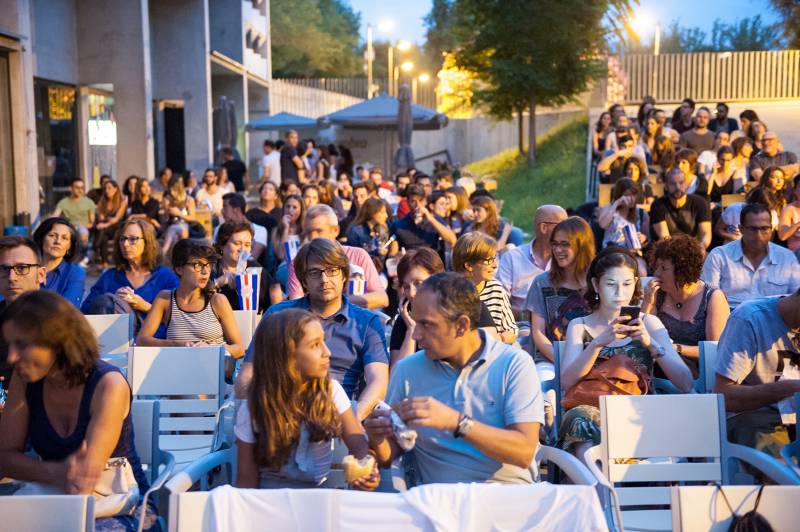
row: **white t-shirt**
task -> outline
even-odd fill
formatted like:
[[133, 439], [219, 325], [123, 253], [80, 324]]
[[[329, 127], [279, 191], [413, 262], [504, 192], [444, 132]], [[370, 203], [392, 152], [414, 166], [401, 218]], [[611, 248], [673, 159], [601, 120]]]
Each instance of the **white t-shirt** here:
[[223, 197], [227, 192], [220, 187], [216, 187], [216, 192], [211, 195], [206, 188], [202, 187], [198, 190], [196, 197], [197, 204], [199, 208], [203, 202], [207, 200], [211, 203], [213, 212], [215, 215], [219, 215], [223, 207]]
[[[282, 466], [278, 475], [292, 480], [319, 483], [323, 481], [330, 471], [332, 455], [332, 440], [313, 442], [309, 441], [309, 435], [305, 425], [301, 425], [301, 433], [297, 447], [287, 463]], [[246, 400], [241, 403], [237, 412], [234, 433], [239, 440], [246, 443], [255, 443], [256, 439], [252, 426], [248, 404]], [[340, 383], [333, 379], [329, 380], [336, 411], [341, 415], [351, 408], [351, 402]]]
[[269, 181], [273, 182], [276, 186], [280, 186], [281, 182], [280, 151], [274, 150], [268, 155], [264, 155], [262, 158], [262, 176], [265, 169], [269, 169]]

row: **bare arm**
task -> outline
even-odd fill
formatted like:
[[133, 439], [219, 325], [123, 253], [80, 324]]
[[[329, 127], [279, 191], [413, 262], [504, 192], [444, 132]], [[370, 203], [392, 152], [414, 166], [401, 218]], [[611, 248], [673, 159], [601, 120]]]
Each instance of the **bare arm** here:
[[537, 450], [539, 435], [540, 423], [522, 423], [512, 424], [504, 428], [498, 428], [476, 421], [471, 431], [466, 435], [465, 440], [473, 445], [491, 458], [500, 462], [516, 465], [521, 468], [528, 468], [531, 464]]
[[233, 358], [240, 358], [244, 355], [245, 349], [241, 338], [241, 334], [236, 323], [231, 306], [226, 297], [219, 293], [215, 293], [211, 301], [212, 307], [219, 319], [221, 324], [226, 342], [225, 349]]
[[544, 318], [535, 312], [531, 311], [530, 313], [531, 329], [531, 335], [532, 341], [536, 349], [542, 356], [551, 362], [554, 362], [554, 356], [553, 345], [546, 334], [546, 323]]
[[797, 232], [800, 228], [800, 221], [792, 224], [792, 215], [791, 217], [793, 207], [790, 205], [786, 205], [783, 209], [780, 216], [780, 222], [778, 228], [778, 235], [781, 240], [787, 240]]
[[498, 251], [503, 250], [507, 243], [508, 238], [514, 226], [510, 223], [506, 223], [500, 238], [497, 240], [496, 249]]
[[756, 385], [744, 385], [717, 374], [714, 388], [714, 392], [723, 394], [725, 398], [726, 410], [730, 412], [738, 412], [754, 410], [773, 404], [800, 391], [800, 380], [781, 380], [771, 383]]
[[708, 249], [711, 243], [712, 235], [711, 221], [707, 221], [705, 222], [700, 222], [699, 227], [699, 239], [704, 249]]
[[291, 159], [297, 169], [299, 182], [302, 184], [306, 182], [305, 168], [301, 158], [296, 155]]
[[259, 469], [255, 457], [255, 443], [247, 443], [242, 441], [237, 438], [236, 442], [237, 446], [237, 467], [236, 488], [258, 488], [259, 482]]
[[670, 238], [669, 230], [666, 221], [663, 221], [652, 224], [652, 228], [659, 240], [664, 240]]
[[566, 345], [563, 356], [561, 367], [561, 384], [563, 389], [568, 389], [581, 380], [591, 369], [603, 345], [598, 342], [599, 335], [584, 347], [582, 339], [584, 328], [583, 323], [578, 320], [574, 320], [569, 323], [566, 336]]
[[155, 334], [164, 320], [169, 308], [171, 293], [169, 290], [161, 291], [153, 303], [141, 327], [136, 340], [137, 345], [159, 347], [185, 347], [191, 345], [191, 342], [155, 338]]
[[359, 420], [362, 420], [369, 415], [377, 403], [385, 398], [389, 377], [389, 365], [382, 362], [373, 362], [365, 365], [364, 373], [366, 385], [360, 396], [357, 409]]
[[426, 210], [424, 210], [427, 221], [431, 223], [431, 224], [438, 233], [442, 239], [452, 246], [456, 244], [457, 238], [455, 234], [450, 228], [443, 224], [438, 221], [433, 214]]
[[603, 229], [607, 229], [612, 223], [614, 214], [619, 206], [620, 203], [624, 201], [624, 196], [623, 196], [601, 208], [598, 213], [597, 220], [598, 225]]

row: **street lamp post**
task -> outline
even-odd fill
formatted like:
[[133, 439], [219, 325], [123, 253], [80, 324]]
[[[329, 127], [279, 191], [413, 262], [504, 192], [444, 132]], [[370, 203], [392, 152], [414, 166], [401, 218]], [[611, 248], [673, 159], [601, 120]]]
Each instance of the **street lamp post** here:
[[373, 58], [374, 54], [373, 49], [373, 43], [372, 26], [368, 24], [367, 33], [367, 76], [368, 80], [367, 93], [367, 99], [371, 99], [373, 94]]
[[652, 87], [651, 94], [653, 98], [657, 98], [657, 94], [658, 62], [658, 58], [660, 51], [660, 32], [661, 30], [659, 22], [655, 24], [654, 43], [654, 63], [652, 81]]

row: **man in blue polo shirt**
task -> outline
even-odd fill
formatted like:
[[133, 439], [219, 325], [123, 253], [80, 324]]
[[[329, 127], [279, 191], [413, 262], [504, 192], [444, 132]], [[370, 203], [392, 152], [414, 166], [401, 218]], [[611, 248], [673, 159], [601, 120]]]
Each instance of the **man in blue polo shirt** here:
[[[349, 276], [349, 262], [340, 244], [332, 240], [320, 238], [303, 245], [292, 263], [306, 295], [299, 299], [287, 301], [271, 306], [266, 316], [290, 308], [299, 308], [310, 311], [320, 319], [325, 333], [326, 344], [331, 352], [330, 376], [340, 382], [350, 398], [358, 399], [357, 412], [360, 418], [364, 418], [385, 395], [388, 379], [388, 354], [384, 326], [378, 314], [352, 304], [342, 295]], [[241, 398], [245, 396], [245, 388], [251, 377], [252, 367], [250, 362], [252, 343], [238, 377], [236, 395]]]
[[[472, 283], [456, 273], [439, 273], [428, 278], [418, 289], [412, 313], [416, 325], [413, 337], [423, 349], [399, 362], [393, 367], [386, 400], [418, 435], [412, 451], [419, 483], [495, 482], [512, 483], [531, 483], [532, 479], [529, 469], [537, 449], [540, 426], [544, 419], [542, 394], [532, 358], [519, 348], [498, 342], [476, 328], [480, 311], [480, 299]], [[380, 465], [387, 467], [402, 451], [394, 439], [390, 418], [386, 411], [376, 410], [363, 422]]]

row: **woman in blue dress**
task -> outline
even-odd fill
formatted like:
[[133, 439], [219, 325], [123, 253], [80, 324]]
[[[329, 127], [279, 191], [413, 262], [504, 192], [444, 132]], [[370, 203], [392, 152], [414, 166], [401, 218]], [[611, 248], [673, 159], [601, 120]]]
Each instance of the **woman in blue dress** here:
[[78, 239], [76, 229], [65, 217], [53, 217], [43, 221], [33, 234], [33, 239], [38, 247], [47, 271], [46, 281], [42, 288], [57, 293], [73, 304], [76, 308], [80, 308], [84, 290], [86, 274], [84, 269], [73, 262], [76, 257], [76, 251]]
[[[10, 305], [1, 331], [9, 346], [7, 361], [15, 366], [6, 405], [0, 423], [0, 468], [4, 475], [22, 481], [45, 483], [71, 494], [91, 494], [109, 458], [125, 458], [131, 466], [140, 494], [144, 494], [149, 487], [135, 448], [131, 415], [131, 390], [119, 369], [100, 360], [98, 344], [93, 332], [83, 315], [63, 298], [48, 291], [34, 291], [21, 296]], [[136, 530], [140, 513], [130, 515], [96, 519], [95, 530]], [[144, 529], [159, 530], [154, 508], [147, 507]], [[37, 454], [33, 458], [27, 447]]]

